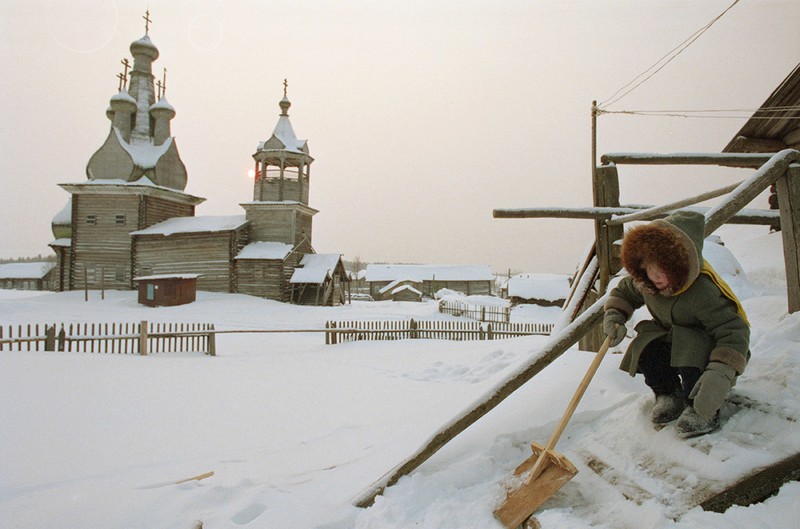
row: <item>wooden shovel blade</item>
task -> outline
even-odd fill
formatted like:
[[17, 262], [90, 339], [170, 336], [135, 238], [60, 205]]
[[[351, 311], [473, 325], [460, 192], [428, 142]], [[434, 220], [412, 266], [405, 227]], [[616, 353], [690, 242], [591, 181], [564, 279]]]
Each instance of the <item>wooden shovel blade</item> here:
[[554, 451], [548, 451], [546, 465], [538, 477], [526, 485], [525, 480], [526, 475], [533, 467], [544, 448], [536, 443], [532, 443], [533, 454], [515, 469], [514, 474], [517, 479], [512, 487], [507, 492], [507, 496], [502, 505], [494, 511], [494, 515], [508, 529], [516, 528], [534, 513], [538, 507], [542, 505], [578, 472], [575, 466], [563, 455]]

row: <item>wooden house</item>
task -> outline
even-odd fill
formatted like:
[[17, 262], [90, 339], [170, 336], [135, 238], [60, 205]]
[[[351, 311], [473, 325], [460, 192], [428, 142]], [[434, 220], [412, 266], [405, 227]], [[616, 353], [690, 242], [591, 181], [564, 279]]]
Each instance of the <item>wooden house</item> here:
[[0, 264], [0, 288], [4, 289], [25, 290], [52, 290], [54, 279], [56, 276], [56, 263], [50, 261], [46, 262], [29, 262]]
[[305, 254], [292, 275], [290, 282], [292, 289], [290, 298], [293, 303], [308, 305], [314, 305], [335, 306], [348, 303], [349, 299], [349, 276], [346, 271], [340, 254]]
[[370, 289], [370, 294], [373, 299], [381, 299], [381, 290], [392, 282], [405, 280], [417, 282], [422, 285], [420, 289], [423, 294], [429, 297], [434, 297], [435, 293], [442, 289], [449, 289], [468, 295], [491, 295], [494, 277], [489, 266], [428, 265], [393, 264], [368, 264], [366, 270], [365, 277]]
[[152, 307], [165, 306], [176, 306], [196, 301], [197, 282], [198, 274], [164, 274], [138, 277], [133, 279], [138, 285], [138, 303]]
[[196, 287], [201, 290], [220, 292], [237, 292], [234, 260], [247, 243], [247, 221], [243, 215], [209, 216], [176, 217], [131, 234], [133, 241], [132, 258], [136, 276], [144, 276], [170, 274], [199, 274]]

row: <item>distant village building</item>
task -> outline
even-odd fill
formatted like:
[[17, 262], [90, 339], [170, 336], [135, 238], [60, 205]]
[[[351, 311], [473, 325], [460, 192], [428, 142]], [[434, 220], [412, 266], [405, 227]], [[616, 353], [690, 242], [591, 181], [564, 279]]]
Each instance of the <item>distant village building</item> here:
[[390, 290], [391, 300], [397, 302], [403, 301], [418, 302], [422, 302], [422, 292], [408, 284], [406, 284]]
[[[156, 82], [151, 67], [160, 54], [147, 34], [130, 45], [133, 64], [124, 59], [118, 93], [112, 96], [106, 114], [111, 123], [109, 135], [87, 164], [87, 181], [59, 185], [72, 195], [64, 210], [57, 214], [52, 223], [55, 240], [50, 244], [57, 256], [56, 290], [91, 289], [103, 288], [125, 290], [135, 289], [136, 278], [170, 275], [195, 274], [199, 290], [248, 294], [283, 301], [337, 304], [346, 302], [342, 285], [349, 282], [339, 254], [331, 272], [298, 284], [292, 278], [305, 256], [316, 254], [312, 246], [312, 217], [318, 211], [308, 206], [312, 158], [306, 140], [297, 139], [287, 113], [291, 105], [286, 94], [286, 81], [277, 125], [268, 139], [258, 144], [255, 154], [255, 173], [253, 199], [240, 205], [246, 213], [232, 216], [195, 216], [195, 208], [206, 199], [184, 192], [189, 178], [169, 126], [176, 113], [166, 98], [166, 76]], [[304, 294], [315, 289], [321, 291], [321, 297]]]
[[384, 299], [382, 290], [391, 283], [406, 281], [417, 283], [422, 287], [415, 287], [428, 297], [433, 297], [435, 293], [443, 288], [460, 292], [466, 295], [491, 295], [491, 290], [494, 277], [489, 267], [481, 265], [471, 266], [466, 266], [391, 264], [369, 264], [366, 269], [365, 278], [370, 290], [370, 296], [374, 299]]
[[502, 297], [507, 298], [514, 304], [533, 304], [541, 306], [563, 306], [570, 289], [570, 276], [562, 274], [530, 273], [516, 275], [510, 278], [502, 288]]
[[14, 263], [0, 264], [0, 288], [4, 289], [27, 290], [50, 290], [52, 284], [55, 279], [55, 273], [56, 263], [52, 262], [26, 262], [22, 263]]

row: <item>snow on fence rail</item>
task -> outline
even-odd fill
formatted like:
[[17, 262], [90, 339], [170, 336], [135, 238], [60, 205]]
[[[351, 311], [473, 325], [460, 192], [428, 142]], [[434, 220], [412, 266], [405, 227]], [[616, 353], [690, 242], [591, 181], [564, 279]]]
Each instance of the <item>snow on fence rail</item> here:
[[484, 323], [476, 321], [420, 321], [412, 320], [382, 321], [348, 321], [342, 322], [330, 321], [326, 322], [326, 345], [352, 341], [367, 340], [428, 339], [467, 340], [491, 340], [532, 335], [549, 335], [554, 325], [550, 323]]
[[492, 306], [468, 304], [458, 301], [447, 301], [443, 300], [439, 302], [439, 312], [456, 316], [464, 316], [476, 320], [484, 322], [491, 322], [508, 323], [510, 320], [510, 307], [506, 306]]
[[34, 324], [0, 327], [0, 350], [30, 350], [90, 352], [120, 354], [133, 354], [146, 355], [150, 353], [171, 352], [201, 352], [215, 356], [215, 332], [213, 324], [193, 323], [150, 323], [143, 321], [139, 323], [82, 323], [62, 324], [57, 332], [58, 324]]

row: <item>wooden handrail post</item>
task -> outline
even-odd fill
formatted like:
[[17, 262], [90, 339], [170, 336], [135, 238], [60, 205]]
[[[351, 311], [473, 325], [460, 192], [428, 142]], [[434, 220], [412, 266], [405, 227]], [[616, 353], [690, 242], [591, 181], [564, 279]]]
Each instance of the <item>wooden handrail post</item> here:
[[792, 313], [800, 311], [800, 165], [795, 164], [788, 167], [786, 174], [775, 182], [781, 218], [781, 231], [783, 244], [787, 284], [788, 312]]

